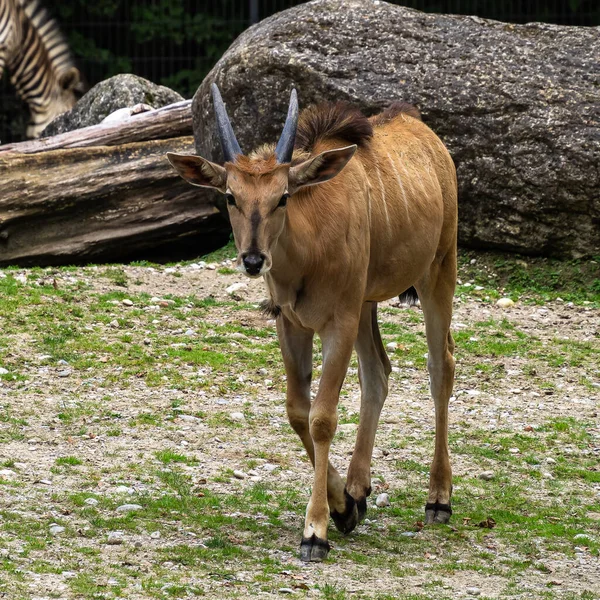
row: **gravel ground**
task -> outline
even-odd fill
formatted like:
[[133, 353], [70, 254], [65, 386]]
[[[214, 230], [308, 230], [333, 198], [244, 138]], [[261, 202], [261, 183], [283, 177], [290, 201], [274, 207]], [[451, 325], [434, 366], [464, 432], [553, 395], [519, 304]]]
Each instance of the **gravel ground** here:
[[[0, 510], [23, 516], [23, 522], [50, 522], [50, 536], [45, 546], [33, 550], [19, 535], [9, 534], [0, 544], [0, 561], [11, 562], [0, 598], [64, 598], [87, 597], [72, 588], [69, 581], [89, 569], [88, 556], [80, 553], [74, 562], [73, 549], [91, 545], [95, 550], [94, 560], [107, 565], [119, 564], [142, 575], [154, 573], [160, 548], [189, 543], [197, 534], [176, 518], [164, 520], [162, 531], [123, 531], [123, 543], [109, 545], [104, 538], [86, 538], [86, 520], [62, 501], [65, 496], [83, 490], [92, 478], [96, 496], [118, 499], [121, 507], [147, 494], [161, 494], [160, 484], [140, 467], [166, 449], [195, 457], [194, 464], [180, 466], [195, 486], [208, 485], [214, 494], [236, 494], [255, 483], [298, 488], [306, 499], [311, 480], [308, 462], [287, 424], [282, 396], [283, 376], [264, 370], [245, 386], [243, 363], [233, 367], [242, 378], [240, 388], [227, 394], [218, 386], [221, 374], [214, 372], [214, 386], [191, 392], [169, 385], [149, 387], [143, 378], [132, 377], [125, 383], [107, 378], [114, 365], [105, 372], [78, 370], [67, 364], [49, 363], [37, 346], [37, 333], [26, 328], [11, 337], [10, 362], [19, 365], [20, 383], [4, 381], [0, 387], [0, 405], [15, 417], [23, 416], [26, 425], [0, 421], [0, 479]], [[415, 571], [400, 578], [376, 557], [377, 551], [363, 548], [366, 559], [362, 565], [344, 555], [348, 544], [334, 541], [330, 561], [321, 565], [301, 565], [294, 553], [273, 548], [267, 551], [292, 570], [279, 572], [275, 592], [259, 588], [251, 571], [236, 572], [236, 586], [200, 576], [197, 582], [208, 597], [274, 597], [287, 594], [337, 598], [413, 594], [428, 597], [545, 598], [600, 598], [600, 566], [598, 557], [585, 548], [568, 554], [543, 547], [538, 563], [544, 563], [544, 570], [526, 569], [507, 576], [459, 569], [435, 576], [435, 561], [455, 555], [446, 543], [435, 550], [436, 536], [425, 529], [416, 533], [433, 547], [402, 565]], [[598, 421], [600, 372], [588, 362], [558, 366], [531, 359], [526, 353], [493, 358], [465, 356], [457, 346], [457, 375], [450, 415], [450, 431], [456, 446], [468, 446], [470, 432], [508, 430], [534, 435], [552, 419], [573, 418], [595, 424], [589, 431], [595, 441], [586, 451], [591, 458], [600, 456], [600, 432]], [[215, 327], [232, 320], [252, 328], [273, 328], [275, 324], [250, 307], [232, 312], [224, 302], [257, 304], [265, 295], [262, 281], [244, 279], [240, 274], [218, 273], [225, 265], [195, 263], [168, 268], [124, 266], [127, 288], [118, 288], [99, 266], [66, 271], [45, 271], [43, 277], [60, 287], [85, 285], [88, 299], [119, 289], [156, 298], [197, 296], [217, 301], [205, 317]], [[398, 472], [397, 463], [414, 461], [425, 466], [430, 462], [434, 412], [427, 393], [427, 374], [422, 367], [393, 359], [395, 367], [374, 453], [374, 491], [368, 521], [357, 529], [356, 538], [379, 529], [387, 509], [374, 507], [376, 495], [388, 491], [394, 504], [394, 492], [409, 484], [427, 490], [426, 472]], [[600, 310], [585, 305], [574, 306], [557, 299], [542, 306], [519, 302], [507, 308], [464, 293], [455, 302], [453, 331], [469, 330], [482, 321], [506, 322], [551, 351], [559, 340], [571, 343], [590, 343], [597, 358], [600, 332]], [[359, 411], [360, 395], [354, 367], [342, 401], [347, 422], [341, 422], [331, 461], [343, 471], [347, 467], [356, 428], [352, 418]], [[554, 479], [553, 466], [560, 457], [585, 453], [576, 443], [547, 448], [541, 457], [542, 477], [527, 485], [531, 503], [543, 502]], [[454, 476], [479, 478], [483, 469], [481, 460], [464, 451], [453, 452]], [[492, 533], [485, 550], [499, 569], [515, 550]], [[178, 323], [162, 315], [160, 302], [151, 308], [165, 333], [181, 330], [181, 337], [194, 330], [193, 317]], [[600, 484], [565, 479], [564, 493], [592, 496], [600, 505]], [[283, 517], [294, 526], [282, 532], [282, 545], [295, 547], [303, 516], [293, 512]], [[198, 575], [166, 560], [161, 566], [191, 586]], [[90, 408], [75, 418], [86, 434], [80, 435], [60, 415], [83, 404]], [[148, 430], [134, 422], [146, 413], [165, 414], [165, 422]], [[130, 577], [121, 598], [150, 598]], [[56, 469], [57, 459], [76, 455], [82, 464], [71, 469]], [[183, 399], [186, 411], [167, 421], [174, 403]], [[115, 598], [116, 583], [106, 576], [104, 597]], [[26, 285], [36, 285], [27, 270], [11, 272]], [[100, 324], [108, 341], [119, 335], [118, 328]], [[382, 322], [396, 323], [397, 311], [381, 311]], [[511, 465], [490, 463], [491, 478]], [[115, 320], [131, 308], [116, 301]], [[476, 369], [478, 362], [501, 368], [491, 373]], [[457, 484], [455, 512], [460, 516], [461, 486]], [[263, 427], [245, 427], [247, 413]], [[422, 322], [408, 324], [408, 331], [422, 332]], [[242, 334], [232, 336], [231, 344], [246, 344]], [[432, 578], [442, 582], [434, 592], [427, 591]], [[264, 454], [250, 470], [247, 458]], [[485, 498], [487, 482], [480, 478], [479, 492]], [[214, 420], [223, 414], [238, 427]], [[34, 563], [41, 560], [55, 568], [39, 569]], [[130, 334], [142, 338], [145, 334], [141, 325]], [[395, 301], [381, 304], [381, 309], [398, 307]], [[418, 316], [419, 307], [402, 309]], [[224, 470], [235, 471], [234, 477], [223, 477]], [[589, 516], [600, 519], [600, 511]]]

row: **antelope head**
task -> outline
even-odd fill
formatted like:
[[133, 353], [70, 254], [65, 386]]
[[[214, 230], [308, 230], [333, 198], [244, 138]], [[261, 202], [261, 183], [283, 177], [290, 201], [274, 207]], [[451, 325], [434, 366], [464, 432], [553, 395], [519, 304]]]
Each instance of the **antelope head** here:
[[298, 163], [291, 163], [298, 123], [298, 103], [296, 91], [292, 90], [287, 117], [281, 136], [275, 148], [266, 146], [245, 157], [242, 152], [234, 133], [218, 88], [214, 82], [211, 87], [217, 127], [225, 161], [222, 166], [199, 156], [168, 153], [167, 157], [180, 176], [193, 185], [216, 189], [225, 195], [236, 246], [238, 251], [237, 268], [250, 277], [257, 277], [268, 272], [272, 265], [272, 251], [285, 227], [288, 201], [300, 188], [321, 183], [332, 178], [341, 171], [356, 151], [355, 145], [323, 152]]

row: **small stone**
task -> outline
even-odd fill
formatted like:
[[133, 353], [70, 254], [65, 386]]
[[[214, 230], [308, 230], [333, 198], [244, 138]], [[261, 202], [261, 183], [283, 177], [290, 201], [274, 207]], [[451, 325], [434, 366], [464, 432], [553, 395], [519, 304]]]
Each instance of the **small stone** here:
[[407, 532], [402, 532], [401, 534], [402, 536], [411, 538], [416, 536], [417, 535], [416, 532], [413, 532], [409, 531]]
[[546, 457], [544, 460], [545, 463], [550, 464], [556, 464], [556, 460], [551, 457]]
[[278, 465], [273, 464], [269, 463], [265, 463], [262, 467], [262, 469], [270, 473], [277, 469], [278, 467]]
[[554, 477], [551, 473], [546, 471], [542, 471], [541, 473], [544, 478], [552, 480]]
[[242, 480], [247, 478], [247, 475], [242, 471], [238, 470], [234, 470], [233, 474], [235, 478]]
[[125, 493], [131, 495], [135, 493], [135, 489], [131, 487], [123, 485], [121, 485], [116, 488], [115, 492], [120, 494], [124, 494]]
[[15, 472], [10, 469], [3, 469], [1, 470], [0, 471], [0, 479], [11, 479], [16, 477], [17, 476], [16, 472]]
[[386, 344], [386, 349], [390, 351], [394, 351], [398, 348], [398, 344], [395, 342], [390, 342]]
[[161, 538], [161, 534], [159, 531], [155, 531], [151, 533], [150, 536], [153, 539], [159, 539]]
[[512, 454], [518, 454], [520, 453], [520, 449], [518, 448], [510, 448], [509, 451]]
[[91, 506], [95, 506], [98, 505], [99, 501], [95, 498], [91, 497], [89, 498], [87, 498], [84, 502], [84, 504]]
[[283, 587], [278, 589], [279, 593], [284, 594], [293, 594], [294, 592], [295, 591], [291, 588], [289, 588]]
[[245, 417], [243, 413], [239, 412], [233, 412], [229, 414], [229, 415], [232, 420], [239, 421], [244, 421], [245, 419]]
[[68, 361], [64, 360], [65, 359], [61, 359], [57, 361], [57, 364], [62, 365], [68, 366], [69, 365]]
[[48, 485], [48, 486], [52, 485], [52, 481], [47, 479], [43, 479], [38, 482], [44, 485]]
[[578, 540], [584, 539], [582, 540], [588, 540], [589, 538], [590, 537], [586, 534], [580, 533], [581, 534], [576, 534], [573, 539]]
[[49, 530], [51, 535], [57, 535], [64, 532], [65, 531], [65, 527], [55, 524], [53, 524], [50, 528]]
[[206, 269], [211, 270], [215, 270], [217, 269], [219, 265], [216, 263], [210, 263], [206, 265]]
[[4, 375], [9, 373], [9, 372], [6, 368], [0, 367], [0, 375]]
[[118, 328], [120, 327], [118, 321], [115, 319], [109, 323], [109, 326], [113, 328]]
[[238, 282], [233, 284], [226, 288], [226, 293], [232, 296], [239, 292], [239, 291], [248, 289], [248, 285], [247, 284], [242, 282]]
[[382, 493], [377, 496], [376, 502], [376, 506], [380, 508], [389, 506], [390, 504], [389, 495], [386, 493]]
[[181, 420], [194, 423], [201, 422], [201, 419], [192, 415], [182, 414], [181, 414], [177, 417]]
[[123, 299], [122, 302], [123, 305], [129, 307], [133, 306], [133, 301], [129, 299]]
[[71, 375], [71, 371], [69, 370], [60, 370], [62, 371], [58, 371], [57, 376], [63, 378], [69, 377]]
[[119, 545], [123, 543], [123, 532], [119, 531], [108, 532], [107, 543], [107, 544], [112, 545]]
[[177, 269], [173, 267], [167, 267], [169, 268], [165, 268], [164, 273], [168, 274], [172, 274], [177, 272]]
[[196, 335], [196, 332], [192, 329], [187, 329], [184, 335], [190, 337]]
[[124, 513], [142, 510], [143, 508], [141, 505], [137, 504], [125, 504], [116, 508], [116, 511], [119, 512]]
[[496, 304], [501, 308], [508, 308], [514, 305], [514, 301], [512, 299], [508, 298], [502, 298], [498, 300]]
[[465, 589], [467, 593], [468, 594], [472, 596], [478, 596], [481, 594], [481, 590], [479, 588], [475, 587], [469, 587]]
[[480, 473], [479, 478], [485, 481], [489, 481], [494, 478], [494, 472], [492, 471], [487, 471]]

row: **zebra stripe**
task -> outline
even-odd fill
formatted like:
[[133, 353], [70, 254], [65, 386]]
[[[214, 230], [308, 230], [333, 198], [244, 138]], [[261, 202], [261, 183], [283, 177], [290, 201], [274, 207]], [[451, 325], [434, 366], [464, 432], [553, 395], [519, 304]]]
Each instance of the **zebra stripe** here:
[[37, 137], [51, 120], [73, 106], [77, 99], [74, 91], [80, 91], [82, 87], [80, 72], [75, 68], [67, 43], [57, 24], [39, 0], [0, 0], [0, 79], [5, 68], [10, 72], [10, 79], [18, 94], [29, 106], [31, 117], [27, 132], [28, 137]]

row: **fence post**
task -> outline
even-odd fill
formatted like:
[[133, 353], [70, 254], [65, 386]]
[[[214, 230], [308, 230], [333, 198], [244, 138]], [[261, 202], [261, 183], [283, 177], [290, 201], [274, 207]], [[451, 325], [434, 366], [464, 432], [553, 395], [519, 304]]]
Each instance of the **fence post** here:
[[258, 0], [249, 0], [250, 6], [249, 5], [250, 11], [249, 9], [250, 15], [250, 23], [253, 24], [257, 23], [259, 19], [258, 6]]

